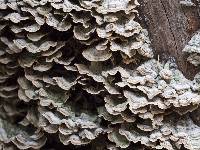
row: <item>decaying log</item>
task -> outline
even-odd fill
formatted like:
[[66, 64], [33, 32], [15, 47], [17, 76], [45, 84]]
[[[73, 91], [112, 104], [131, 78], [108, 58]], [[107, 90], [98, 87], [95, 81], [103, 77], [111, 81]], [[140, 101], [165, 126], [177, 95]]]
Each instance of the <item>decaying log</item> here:
[[198, 29], [200, 25], [200, 21], [198, 11], [198, 5], [194, 6], [186, 7], [188, 6], [181, 5], [179, 0], [141, 0], [141, 17], [142, 15], [147, 27], [152, 41], [152, 45], [155, 51], [155, 57], [158, 57], [162, 60], [166, 60], [170, 58], [170, 57], [174, 57], [180, 70], [183, 72], [186, 77], [192, 79], [199, 70], [193, 66], [186, 61], [187, 56], [182, 51], [187, 42], [188, 42], [194, 33]]

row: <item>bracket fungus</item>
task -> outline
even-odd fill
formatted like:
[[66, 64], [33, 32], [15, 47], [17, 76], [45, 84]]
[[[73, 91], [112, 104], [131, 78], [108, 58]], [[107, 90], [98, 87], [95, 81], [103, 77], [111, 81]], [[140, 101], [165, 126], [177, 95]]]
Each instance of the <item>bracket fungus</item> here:
[[[182, 73], [177, 68], [175, 63], [170, 61], [160, 62], [154, 59], [153, 49], [147, 31], [141, 24], [138, 9], [139, 5], [138, 0], [21, 0], [0, 0], [0, 149], [4, 150], [27, 149], [49, 150], [58, 149], [91, 148], [95, 150], [106, 149], [114, 150], [125, 149], [163, 149], [174, 150], [183, 147], [193, 150], [200, 150], [199, 141], [200, 129], [189, 113], [197, 111], [200, 103], [200, 85], [198, 73], [193, 81], [186, 79]], [[183, 51], [191, 54], [187, 60], [196, 66], [200, 65], [200, 32], [197, 32]], [[180, 2], [185, 5], [194, 5], [190, 0]], [[60, 146], [55, 147], [50, 142]]]

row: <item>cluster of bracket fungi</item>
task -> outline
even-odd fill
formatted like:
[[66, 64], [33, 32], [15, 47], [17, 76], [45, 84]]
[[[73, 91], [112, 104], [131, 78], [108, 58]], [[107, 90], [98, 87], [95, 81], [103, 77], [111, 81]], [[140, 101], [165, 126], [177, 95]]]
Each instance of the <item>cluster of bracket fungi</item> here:
[[[184, 148], [194, 150], [200, 150], [200, 127], [194, 122], [189, 113], [197, 110], [200, 103], [200, 74], [197, 74], [193, 81], [187, 80], [172, 61], [163, 63], [153, 58], [153, 52], [147, 30], [140, 26], [138, 8], [139, 4], [137, 0], [0, 0], [0, 149], [4, 150], [27, 149], [38, 149], [47, 150], [62, 149], [55, 146], [56, 145], [63, 148], [103, 150], [135, 149], [163, 149], [174, 150]], [[200, 32], [191, 39], [183, 51], [191, 53], [188, 59], [193, 65], [200, 65]]]

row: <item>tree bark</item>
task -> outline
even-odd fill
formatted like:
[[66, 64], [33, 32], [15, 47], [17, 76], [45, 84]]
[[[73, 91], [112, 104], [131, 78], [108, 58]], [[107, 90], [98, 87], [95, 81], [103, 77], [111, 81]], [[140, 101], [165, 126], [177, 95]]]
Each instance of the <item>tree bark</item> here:
[[150, 39], [152, 40], [152, 46], [155, 51], [155, 56], [157, 59], [158, 55], [160, 59], [164, 61], [171, 57], [175, 58], [177, 64], [179, 68], [187, 78], [192, 79], [199, 69], [190, 64], [186, 61], [187, 57], [182, 51], [184, 47], [190, 39], [195, 31], [200, 27], [200, 21], [198, 11], [198, 7], [188, 7], [180, 5], [180, 0], [141, 0], [141, 16], [142, 16], [150, 35]]

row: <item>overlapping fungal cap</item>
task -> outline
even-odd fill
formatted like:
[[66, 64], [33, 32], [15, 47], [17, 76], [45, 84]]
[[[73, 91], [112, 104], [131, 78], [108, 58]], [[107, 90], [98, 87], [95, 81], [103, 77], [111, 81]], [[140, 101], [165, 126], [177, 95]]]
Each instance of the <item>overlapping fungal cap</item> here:
[[183, 52], [185, 52], [189, 53], [189, 57], [187, 59], [189, 62], [196, 66], [199, 66], [200, 64], [200, 31], [197, 31], [185, 47], [184, 46]]
[[141, 144], [145, 145], [150, 148], [153, 149], [166, 149], [170, 150], [181, 149], [182, 145], [187, 149], [191, 149], [198, 150], [200, 145], [199, 144], [199, 130], [200, 130], [199, 126], [195, 125], [194, 123], [188, 115], [184, 116], [180, 118], [178, 118], [174, 113], [173, 115], [167, 116], [165, 120], [165, 123], [157, 129], [150, 132], [146, 132], [139, 130], [132, 124], [121, 124], [121, 126], [117, 128], [113, 128], [111, 132], [108, 134], [108, 138], [114, 143], [116, 144], [116, 147], [125, 148], [126, 148], [132, 143], [136, 143], [141, 142]]
[[[78, 84], [79, 78], [73, 77], [71, 73], [68, 77], [64, 69], [63, 72], [65, 77], [61, 77], [55, 76], [49, 72], [49, 76], [46, 74], [35, 73], [31, 71], [27, 70], [25, 73], [25, 77], [18, 77], [18, 83], [20, 86], [18, 91], [18, 95], [21, 100], [27, 103], [32, 101], [37, 103], [38, 107], [33, 107], [28, 112], [24, 120], [20, 123], [26, 126], [31, 124], [37, 128], [42, 128], [46, 132], [50, 134], [58, 134], [60, 140], [64, 145], [68, 145], [71, 143], [74, 145], [84, 145], [89, 143], [100, 135], [106, 132], [100, 125], [101, 120], [98, 116], [97, 111], [95, 113], [95, 107], [93, 106], [95, 103], [95, 99], [93, 99], [93, 105], [89, 101], [85, 95], [82, 95], [84, 91], [76, 92], [76, 84]], [[53, 72], [56, 73], [55, 69]]]
[[8, 80], [10, 78], [14, 77], [18, 69], [17, 56], [17, 54], [21, 52], [21, 50], [16, 47], [12, 42], [10, 42], [8, 38], [0, 36], [0, 46], [1, 44], [0, 53], [0, 61], [1, 67], [0, 65], [1, 70], [0, 75], [0, 83], [2, 84]]
[[[125, 122], [135, 122], [137, 117], [146, 120], [151, 120], [151, 122], [148, 121], [149, 127], [150, 128], [144, 129], [142, 124], [138, 125], [138, 128], [145, 130], [152, 130], [158, 126], [162, 125], [162, 120], [165, 115], [174, 111], [182, 115], [192, 111], [197, 108], [200, 102], [200, 97], [198, 91], [194, 92], [194, 86], [193, 82], [186, 79], [182, 74], [182, 73], [175, 68], [174, 64], [169, 62], [165, 64], [163, 64], [155, 60], [149, 60], [134, 70], [125, 69], [121, 67], [117, 67], [107, 71], [103, 71], [103, 76], [108, 78], [114, 77], [112, 85], [114, 85], [115, 89], [118, 89], [119, 93], [111, 94], [107, 94], [104, 99], [105, 101], [105, 107], [99, 108], [100, 117], [102, 116], [113, 124]], [[117, 78], [116, 73], [119, 73], [121, 78], [117, 82]]]
[[97, 138], [100, 134], [105, 134], [106, 130], [102, 128], [100, 124], [101, 120], [102, 119], [98, 118], [97, 112], [93, 111], [93, 113], [90, 109], [90, 103], [86, 104], [86, 102], [83, 103], [84, 106], [79, 106], [79, 108], [76, 107], [77, 103], [79, 103], [82, 104], [82, 102], [79, 102], [84, 99], [82, 98], [76, 103], [77, 102], [66, 102], [56, 108], [58, 109], [53, 109], [41, 106], [37, 108], [32, 107], [28, 112], [24, 120], [21, 121], [21, 124], [27, 126], [31, 124], [35, 126], [36, 127], [41, 128], [46, 132], [50, 134], [56, 134], [59, 136], [60, 142], [61, 142], [65, 145], [73, 144], [74, 145], [84, 145], [89, 143], [93, 140]]
[[[200, 64], [200, 31], [197, 31], [193, 36], [189, 42], [188, 43], [183, 50], [183, 52], [185, 52], [190, 55], [189, 56], [187, 59], [192, 65], [193, 63], [193, 65], [198, 67]], [[193, 84], [193, 90], [198, 91], [200, 90], [199, 80], [200, 78], [199, 73], [194, 77]]]
[[[180, 149], [181, 145], [189, 149], [199, 150], [198, 137], [199, 127], [195, 125], [189, 117], [188, 113], [197, 109], [200, 101], [199, 90], [199, 75], [192, 81], [187, 80], [176, 68], [172, 62], [161, 63], [153, 59], [153, 52], [147, 30], [143, 28], [139, 22], [137, 7], [140, 5], [137, 0], [36, 0], [1, 0], [0, 5], [0, 117], [0, 149], [49, 149], [44, 146], [47, 139], [51, 141], [56, 135], [60, 144], [69, 146], [74, 145], [79, 146], [88, 145], [96, 149], [105, 149], [114, 150], [134, 148], [140, 150], [147, 148], [158, 149]], [[194, 38], [184, 50], [198, 55], [198, 36]], [[178, 123], [172, 116], [182, 117]], [[194, 64], [198, 65], [198, 58], [196, 57]], [[181, 4], [191, 5], [189, 1]], [[147, 61], [148, 57], [152, 60]]]
[[[96, 63], [92, 63], [89, 67], [79, 64], [75, 64], [80, 74], [82, 74], [85, 80], [90, 80], [88, 87], [92, 82], [96, 87], [96, 84], [101, 84], [101, 88], [97, 94], [101, 93], [105, 95], [104, 100], [106, 105], [98, 108], [99, 116], [110, 122], [109, 127], [127, 124], [134, 125], [136, 130], [140, 131], [137, 136], [146, 134], [134, 142], [137, 143], [144, 140], [147, 133], [158, 129], [166, 123], [165, 117], [170, 114], [174, 114], [184, 115], [197, 109], [200, 102], [200, 97], [193, 81], [187, 80], [177, 68], [173, 62], [161, 63], [153, 59], [146, 62], [135, 69], [131, 69], [127, 66], [118, 66], [112, 67], [110, 66], [104, 67]], [[118, 146], [122, 148], [128, 147], [129, 141], [124, 142], [120, 134], [115, 136], [119, 136]], [[118, 134], [118, 130], [114, 127], [113, 129], [116, 133], [109, 134], [108, 139], [113, 142], [113, 141], [117, 140], [113, 134]], [[163, 148], [171, 149], [162, 145], [162, 146], [153, 147], [158, 149]], [[152, 144], [144, 144], [151, 148]]]
[[23, 113], [26, 112], [26, 108], [21, 108], [20, 110], [16, 107], [19, 107], [21, 105], [18, 98], [18, 85], [16, 81], [17, 77], [17, 75], [19, 72], [19, 66], [17, 62], [17, 54], [21, 52], [14, 44], [9, 41], [9, 38], [4, 37], [6, 36], [1, 36], [0, 39], [1, 58], [0, 65], [0, 110], [0, 114], [1, 118], [9, 120], [12, 122], [16, 121], [16, 118], [20, 117], [18, 116], [23, 116]]
[[[65, 103], [68, 99], [70, 94], [69, 92], [77, 82], [75, 77], [71, 76], [73, 75], [68, 76], [65, 73], [65, 77], [51, 77], [44, 74], [36, 73], [35, 73], [31, 71], [27, 71], [25, 75], [25, 77], [19, 77], [18, 80], [20, 87], [18, 91], [18, 95], [20, 99], [26, 102], [29, 102], [30, 100], [34, 100], [38, 102], [41, 106], [49, 106], [58, 107]], [[51, 75], [50, 72], [49, 75]]]
[[79, 116], [75, 116], [75, 113], [71, 112], [70, 111], [71, 114], [67, 117], [65, 117], [61, 115], [56, 114], [46, 110], [40, 110], [40, 112], [42, 116], [42, 120], [41, 125], [46, 131], [51, 133], [54, 132], [58, 132], [60, 141], [65, 145], [67, 145], [71, 143], [74, 145], [84, 145], [90, 143], [91, 140], [93, 140], [99, 136], [99, 135], [104, 133], [103, 128], [100, 127], [99, 122], [97, 116], [91, 114], [81, 113], [80, 112]]
[[[104, 0], [92, 1], [82, 0], [75, 2], [68, 0], [63, 1], [59, 0], [55, 1], [42, 1], [22, 0], [20, 1], [15, 1], [9, 2], [3, 1], [2, 4], [2, 29], [8, 26], [13, 33], [20, 36], [21, 39], [14, 40], [18, 47], [27, 49], [30, 53], [34, 53], [48, 50], [50, 46], [54, 47], [56, 43], [48, 40], [47, 41], [43, 39], [42, 45], [37, 42], [38, 40], [44, 36], [44, 28], [46, 33], [47, 28], [52, 28], [58, 31], [65, 32], [71, 32], [73, 29], [73, 37], [86, 46], [83, 50], [83, 56], [90, 61], [106, 61], [112, 56], [112, 52], [118, 51], [123, 55], [127, 56], [130, 60], [137, 53], [148, 58], [152, 58], [153, 55], [147, 33], [135, 19], [138, 13], [136, 9], [139, 4], [137, 0], [115, 1], [108, 1]], [[36, 43], [30, 44], [29, 40], [35, 41]], [[28, 41], [26, 40], [28, 36]]]
[[[95, 19], [97, 24], [94, 28], [94, 31], [90, 30], [98, 35], [99, 39], [94, 40], [86, 42], [89, 38], [84, 40], [85, 45], [91, 44], [82, 52], [84, 58], [92, 62], [96, 62], [100, 61], [100, 62], [109, 60], [114, 53], [119, 52], [122, 56], [123, 60], [127, 63], [131, 62], [135, 59], [135, 55], [139, 53], [140, 55], [148, 58], [152, 58], [153, 54], [152, 50], [150, 46], [150, 40], [148, 39], [148, 35], [147, 31], [143, 29], [139, 23], [135, 21], [138, 12], [135, 8], [140, 4], [136, 0], [118, 1], [90, 1], [83, 0], [79, 3], [86, 9], [92, 9], [91, 14]], [[80, 34], [76, 34], [76, 28], [74, 28], [74, 36], [78, 39], [84, 39], [76, 36], [81, 36], [89, 35], [84, 33]]]
[[30, 149], [28, 148], [38, 149], [42, 147], [45, 143], [46, 142], [46, 138], [43, 133], [38, 130], [39, 131], [32, 131], [32, 129], [28, 128], [24, 128], [23, 126], [12, 124], [5, 120], [1, 119], [0, 122], [0, 133], [1, 137], [0, 139], [0, 143], [4, 143], [6, 145], [2, 145], [2, 149], [3, 148], [7, 147], [6, 144], [12, 143], [20, 149]]

